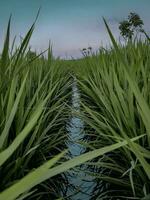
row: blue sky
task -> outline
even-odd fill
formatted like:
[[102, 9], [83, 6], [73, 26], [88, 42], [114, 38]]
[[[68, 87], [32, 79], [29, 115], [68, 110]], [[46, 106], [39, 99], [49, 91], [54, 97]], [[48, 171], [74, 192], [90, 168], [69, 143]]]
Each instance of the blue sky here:
[[[2, 42], [6, 29], [6, 27], [10, 13], [12, 13], [12, 26], [11, 30], [12, 34], [12, 39], [16, 34], [19, 41], [19, 36], [24, 36], [27, 31], [34, 20], [38, 9], [40, 6], [42, 7], [38, 21], [33, 35], [30, 43], [33, 50], [35, 49], [39, 51], [46, 49], [48, 46], [48, 41], [51, 40], [52, 41], [54, 54], [57, 56], [66, 57], [73, 56], [75, 57], [80, 55], [80, 49], [85, 47], [92, 46], [95, 50], [101, 45], [108, 45], [110, 41], [105, 29], [102, 19], [102, 17], [105, 17], [109, 23], [114, 34], [118, 39], [119, 35], [118, 26], [118, 22], [124, 19], [131, 11], [136, 12], [141, 16], [145, 23], [145, 29], [150, 32], [150, 21], [149, 23], [150, 15], [150, 0], [0, 0], [0, 38]], [[0, 49], [2, 48], [0, 45]]]

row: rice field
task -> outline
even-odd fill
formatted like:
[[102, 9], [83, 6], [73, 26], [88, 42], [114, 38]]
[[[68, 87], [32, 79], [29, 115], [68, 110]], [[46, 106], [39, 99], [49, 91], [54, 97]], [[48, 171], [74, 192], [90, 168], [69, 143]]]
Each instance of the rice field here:
[[[130, 199], [135, 199], [150, 200], [150, 93], [150, 47], [148, 38], [144, 41], [138, 40], [122, 45], [116, 42], [106, 21], [104, 20], [105, 25], [112, 42], [112, 47], [108, 49], [101, 48], [96, 54], [86, 55], [82, 59], [66, 61], [54, 58], [52, 52], [51, 45], [47, 51], [47, 56], [31, 52], [29, 45], [30, 39], [34, 30], [35, 22], [17, 48], [14, 41], [10, 46], [10, 21], [9, 21], [3, 49], [0, 58], [0, 172], [0, 200], [20, 200], [24, 199], [29, 200], [35, 199], [40, 200], [57, 199], [73, 199], [73, 196], [67, 196], [67, 191], [71, 186], [68, 177], [69, 171], [79, 166], [86, 165], [84, 172], [94, 180], [94, 185], [92, 193], [88, 199], [94, 200], [105, 199], [111, 200]], [[81, 120], [84, 125], [84, 136], [77, 142], [85, 148], [85, 151], [76, 156], [68, 157], [69, 149], [67, 143], [69, 136], [67, 125], [72, 115]], [[75, 82], [80, 94], [79, 105], [80, 103], [80, 109], [71, 106], [72, 89]]]

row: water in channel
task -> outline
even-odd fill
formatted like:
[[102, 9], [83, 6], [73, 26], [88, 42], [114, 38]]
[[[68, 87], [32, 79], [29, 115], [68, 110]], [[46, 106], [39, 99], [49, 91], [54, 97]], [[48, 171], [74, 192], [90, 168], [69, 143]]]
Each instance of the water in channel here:
[[[67, 196], [71, 198], [69, 199], [76, 200], [88, 200], [91, 198], [93, 189], [95, 185], [93, 178], [86, 173], [86, 165], [82, 165], [74, 169], [70, 170], [68, 177], [69, 187], [68, 193]], [[67, 128], [68, 129], [69, 137], [67, 144], [69, 151], [69, 158], [74, 158], [72, 157], [78, 156], [85, 152], [85, 147], [78, 142], [85, 138], [84, 131], [84, 124], [82, 120], [78, 117], [76, 115], [72, 115]], [[80, 112], [80, 94], [77, 87], [76, 81], [74, 81], [72, 88], [72, 108], [76, 110], [76, 112]]]

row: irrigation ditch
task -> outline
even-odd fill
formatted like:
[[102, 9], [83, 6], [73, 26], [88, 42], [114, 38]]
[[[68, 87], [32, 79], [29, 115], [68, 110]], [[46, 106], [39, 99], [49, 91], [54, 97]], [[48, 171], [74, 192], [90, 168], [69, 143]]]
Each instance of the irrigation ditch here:
[[[69, 185], [69, 189], [67, 193], [68, 198], [74, 200], [79, 200], [84, 199], [89, 200], [92, 195], [95, 184], [93, 177], [89, 176], [86, 172], [88, 167], [84, 164], [77, 167], [75, 168], [70, 170], [69, 173], [67, 172], [68, 181]], [[70, 159], [80, 155], [86, 151], [86, 147], [80, 143], [80, 141], [84, 141], [85, 137], [84, 127], [84, 123], [82, 119], [75, 114], [73, 112], [67, 126], [68, 134], [68, 139], [67, 144], [69, 151], [68, 156]], [[80, 112], [80, 93], [77, 84], [76, 79], [74, 79], [74, 81], [72, 85], [72, 95], [71, 104], [72, 110], [76, 112], [76, 113]]]

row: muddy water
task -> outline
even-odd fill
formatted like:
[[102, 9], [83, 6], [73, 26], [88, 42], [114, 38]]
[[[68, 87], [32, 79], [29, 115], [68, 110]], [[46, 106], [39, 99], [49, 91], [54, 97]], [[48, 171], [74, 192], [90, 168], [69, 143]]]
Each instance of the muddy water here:
[[[70, 188], [68, 191], [68, 197], [73, 200], [88, 200], [90, 199], [92, 195], [93, 189], [95, 185], [93, 178], [88, 175], [88, 174], [84, 172], [87, 171], [86, 166], [87, 165], [83, 165], [73, 169], [69, 172], [68, 179]], [[82, 120], [78, 117], [74, 115], [72, 115], [67, 128], [69, 133], [67, 145], [69, 149], [69, 158], [74, 158], [72, 157], [78, 156], [85, 152], [86, 148], [82, 145], [78, 142], [81, 141], [85, 138], [84, 131], [84, 124]], [[74, 83], [72, 87], [72, 108], [76, 110], [78, 112], [80, 112], [80, 94], [77, 87], [75, 80]]]

